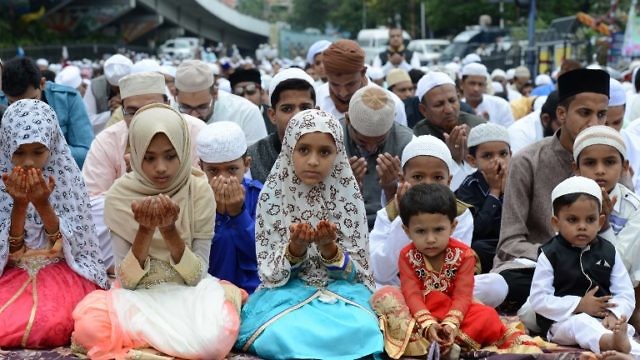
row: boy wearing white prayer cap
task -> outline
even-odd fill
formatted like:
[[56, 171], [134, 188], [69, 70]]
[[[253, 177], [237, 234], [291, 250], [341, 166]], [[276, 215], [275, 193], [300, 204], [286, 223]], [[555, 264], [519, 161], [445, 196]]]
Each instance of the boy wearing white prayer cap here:
[[483, 273], [489, 272], [492, 267], [500, 232], [503, 198], [509, 163], [511, 156], [509, 133], [504, 127], [491, 123], [485, 123], [472, 128], [467, 141], [468, 151], [466, 157], [466, 161], [477, 170], [472, 174], [468, 175], [460, 186], [455, 192], [457, 198], [466, 203], [472, 205], [471, 210], [474, 220], [474, 231], [471, 246], [480, 258]]
[[[603, 212], [606, 221], [599, 235], [613, 243], [625, 264], [636, 292], [636, 309], [640, 308], [640, 265], [637, 260], [640, 255], [640, 243], [636, 240], [640, 229], [640, 198], [631, 190], [619, 182], [629, 169], [629, 163], [627, 159], [627, 149], [621, 134], [611, 127], [599, 125], [588, 128], [579, 133], [575, 141], [573, 150], [575, 174], [589, 178], [597, 182], [602, 191], [603, 205]], [[640, 328], [639, 315], [637, 309], [629, 320], [634, 327]]]
[[351, 98], [347, 115], [343, 124], [345, 147], [355, 177], [361, 185], [361, 191], [365, 200], [365, 206], [369, 227], [373, 227], [376, 213], [384, 204], [383, 199], [392, 199], [396, 193], [400, 161], [399, 157], [407, 143], [414, 137], [410, 129], [394, 121], [395, 104], [392, 93], [377, 86], [371, 84], [357, 90]]
[[[451, 172], [454, 162], [446, 145], [434, 136], [427, 135], [414, 138], [404, 149], [402, 153], [402, 175], [399, 182], [398, 192], [395, 198], [388, 205], [377, 212], [375, 225], [369, 236], [369, 247], [373, 274], [377, 287], [388, 285], [399, 286], [398, 269], [398, 258], [403, 247], [411, 242], [403, 228], [398, 209], [399, 200], [409, 187], [422, 183], [449, 185], [452, 179]], [[507, 293], [508, 287], [503, 278], [497, 274], [484, 274], [475, 277], [474, 297], [478, 299], [485, 304], [495, 307], [502, 302]], [[457, 206], [458, 210], [457, 225], [452, 236], [468, 245], [472, 244], [472, 235], [474, 230], [473, 217], [466, 204], [458, 201]]]
[[263, 183], [269, 174], [280, 152], [286, 128], [291, 118], [299, 112], [314, 108], [316, 96], [313, 78], [304, 71], [298, 68], [288, 68], [277, 73], [270, 82], [268, 90], [269, 104], [268, 115], [276, 130], [248, 147], [248, 152], [252, 159], [251, 166], [251, 177]]
[[205, 173], [215, 195], [216, 218], [214, 235], [211, 248], [208, 273], [220, 279], [228, 281], [252, 294], [260, 282], [258, 277], [255, 244], [255, 211], [262, 185], [259, 181], [246, 179], [244, 175], [251, 165], [251, 157], [247, 155], [247, 145], [243, 131], [235, 122], [221, 121], [206, 126], [198, 135], [196, 141], [200, 167]]
[[600, 228], [606, 221], [601, 212], [603, 205], [600, 186], [593, 179], [577, 176], [564, 180], [553, 189], [551, 196], [553, 211], [551, 223], [557, 234], [540, 248], [531, 286], [529, 301], [536, 314], [536, 322], [549, 341], [564, 345], [576, 345], [596, 353], [608, 354], [611, 358], [626, 359], [640, 357], [640, 345], [633, 338], [635, 330], [626, 323], [634, 308], [634, 295], [629, 276], [620, 255], [613, 244], [598, 235]]
[[462, 81], [463, 101], [470, 105], [478, 116], [485, 118], [488, 121], [507, 127], [514, 123], [514, 117], [509, 102], [502, 98], [495, 96], [486, 94], [486, 90], [488, 74], [486, 67], [482, 64], [478, 63], [471, 63], [464, 66], [462, 70]]

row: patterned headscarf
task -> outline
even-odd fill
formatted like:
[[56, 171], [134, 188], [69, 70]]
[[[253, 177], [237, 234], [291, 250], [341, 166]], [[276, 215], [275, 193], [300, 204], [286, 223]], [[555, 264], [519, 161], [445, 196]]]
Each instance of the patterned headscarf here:
[[[52, 175], [55, 180], [55, 186], [49, 200], [59, 219], [59, 228], [63, 238], [63, 251], [66, 262], [77, 273], [102, 287], [107, 288], [107, 279], [102, 257], [90, 211], [89, 199], [81, 172], [71, 154], [58, 122], [56, 114], [50, 106], [39, 100], [28, 99], [17, 101], [7, 108], [0, 125], [0, 172], [9, 173], [13, 170], [12, 156], [21, 144], [40, 143], [46, 146], [50, 152], [47, 164], [42, 169], [45, 179]], [[0, 183], [0, 274], [7, 263], [9, 250], [8, 239], [11, 222], [12, 197], [7, 193], [4, 183]], [[29, 204], [25, 225], [25, 245], [31, 249], [46, 248], [48, 243], [41, 218], [33, 206]]]
[[[313, 109], [298, 113], [290, 121], [287, 127], [280, 154], [264, 185], [257, 208], [256, 229], [256, 247], [260, 278], [264, 287], [277, 287], [286, 284], [291, 274], [291, 265], [284, 255], [290, 236], [289, 225], [300, 222], [310, 223], [314, 227], [322, 220], [327, 220], [337, 225], [338, 231], [337, 243], [340, 249], [348, 251], [356, 269], [358, 280], [371, 288], [374, 284], [369, 270], [368, 231], [363, 198], [348, 161], [343, 142], [343, 129], [337, 120], [325, 112]], [[292, 156], [297, 142], [303, 135], [313, 132], [329, 133], [333, 138], [337, 148], [337, 155], [331, 171], [327, 177], [317, 185], [311, 186], [304, 184], [295, 174]], [[307, 249], [309, 260], [301, 265], [299, 276], [302, 280], [315, 285], [326, 285], [329, 280], [327, 271], [321, 260], [319, 251], [314, 244]]]

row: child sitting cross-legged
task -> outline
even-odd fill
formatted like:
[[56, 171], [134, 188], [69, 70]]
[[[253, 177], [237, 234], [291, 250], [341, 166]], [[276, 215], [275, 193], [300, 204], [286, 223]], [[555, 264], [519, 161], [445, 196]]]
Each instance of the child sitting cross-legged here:
[[[398, 260], [401, 294], [395, 288], [387, 287], [377, 292], [371, 300], [375, 304], [395, 301], [395, 306], [387, 306], [386, 323], [398, 325], [412, 333], [411, 338], [396, 342], [392, 340], [385, 342], [385, 348], [393, 359], [398, 357], [408, 350], [414, 355], [418, 344], [437, 343], [446, 355], [456, 343], [462, 350], [478, 350], [483, 347], [492, 345], [501, 349], [512, 349], [521, 352], [540, 352], [533, 342], [519, 330], [505, 327], [494, 308], [473, 301], [475, 257], [470, 247], [451, 237], [457, 224], [457, 211], [456, 200], [449, 187], [439, 184], [421, 184], [411, 187], [400, 200], [400, 215], [404, 230], [411, 241], [401, 252]], [[393, 345], [407, 342], [411, 345], [404, 349], [398, 348]], [[384, 340], [395, 337], [392, 331], [386, 331]], [[397, 309], [405, 307], [410, 310], [410, 317]], [[398, 326], [389, 326], [388, 330]], [[379, 311], [380, 306], [374, 308]]]
[[597, 235], [605, 221], [605, 216], [601, 214], [602, 200], [602, 190], [595, 181], [584, 177], [576, 176], [562, 182], [552, 191], [553, 214], [551, 222], [558, 234], [542, 247], [534, 272], [529, 300], [536, 315], [538, 325], [547, 335], [548, 340], [563, 345], [578, 345], [594, 352], [617, 351], [616, 356], [606, 356], [623, 358], [630, 353], [636, 359], [640, 354], [640, 345], [631, 339], [635, 330], [626, 323], [634, 308], [634, 293], [630, 279], [621, 258], [612, 244]]

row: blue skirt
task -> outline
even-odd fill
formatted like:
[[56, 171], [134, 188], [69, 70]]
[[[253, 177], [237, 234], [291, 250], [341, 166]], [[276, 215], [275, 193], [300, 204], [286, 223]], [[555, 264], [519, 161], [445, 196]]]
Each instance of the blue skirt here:
[[298, 279], [291, 279], [285, 286], [267, 289], [260, 289], [250, 296], [241, 313], [241, 326], [236, 348], [269, 359], [341, 359], [350, 360], [383, 353], [383, 338], [376, 315], [369, 305], [370, 290], [360, 283], [351, 283], [341, 280], [335, 281], [322, 289], [309, 285]]

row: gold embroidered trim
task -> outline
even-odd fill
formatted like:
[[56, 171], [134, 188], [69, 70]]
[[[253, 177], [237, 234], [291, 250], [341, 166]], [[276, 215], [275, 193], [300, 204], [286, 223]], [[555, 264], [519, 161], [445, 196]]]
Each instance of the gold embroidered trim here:
[[301, 256], [294, 256], [290, 251], [290, 247], [288, 243], [285, 250], [285, 258], [293, 265], [300, 263], [304, 261], [307, 254], [306, 250], [305, 253]]
[[0, 309], [0, 314], [7, 308], [16, 301], [18, 297], [22, 294], [30, 283], [31, 282], [31, 278], [29, 278], [14, 295], [14, 296], [7, 301]]
[[458, 333], [457, 337], [465, 344], [469, 347], [474, 350], [479, 350], [481, 347], [481, 345], [466, 334], [460, 330]]
[[37, 287], [37, 277], [34, 276], [32, 279], [32, 284], [33, 304], [30, 315], [28, 323], [24, 334], [22, 340], [22, 344], [21, 342], [22, 347], [26, 347], [27, 341], [33, 326], [35, 318], [37, 308], [38, 304]]

